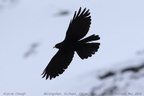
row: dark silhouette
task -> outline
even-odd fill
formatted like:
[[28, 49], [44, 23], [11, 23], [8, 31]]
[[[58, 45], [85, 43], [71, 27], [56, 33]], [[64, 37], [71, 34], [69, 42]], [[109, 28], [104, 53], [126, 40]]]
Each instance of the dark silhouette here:
[[51, 60], [48, 65], [44, 70], [42, 74], [44, 79], [45, 76], [47, 80], [50, 76], [50, 81], [53, 77], [54, 78], [60, 74], [62, 74], [71, 62], [74, 55], [75, 50], [76, 51], [80, 58], [83, 59], [88, 59], [86, 58], [90, 57], [98, 51], [100, 43], [90, 42], [91, 41], [95, 41], [100, 39], [101, 38], [97, 35], [92, 35], [86, 38], [82, 39], [88, 32], [91, 22], [91, 18], [89, 10], [86, 10], [86, 7], [82, 12], [80, 7], [79, 11], [74, 13], [74, 17], [73, 18], [70, 22], [68, 29], [66, 33], [66, 35], [65, 39], [61, 42], [55, 45], [55, 47], [59, 49], [59, 50], [56, 54]]

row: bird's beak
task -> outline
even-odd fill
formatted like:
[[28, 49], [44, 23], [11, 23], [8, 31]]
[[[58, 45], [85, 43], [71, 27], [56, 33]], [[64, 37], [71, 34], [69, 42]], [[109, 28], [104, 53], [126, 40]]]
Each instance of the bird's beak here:
[[52, 48], [57, 48], [55, 46]]

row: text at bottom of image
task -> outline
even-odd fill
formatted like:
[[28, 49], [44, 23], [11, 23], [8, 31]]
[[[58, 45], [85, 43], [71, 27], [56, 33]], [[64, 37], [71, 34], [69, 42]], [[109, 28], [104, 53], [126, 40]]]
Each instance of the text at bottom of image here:
[[[70, 92], [66, 92], [62, 93], [54, 92], [55, 93], [49, 92], [44, 92], [44, 95], [47, 96], [92, 96], [90, 95], [98, 96], [98, 94], [96, 93], [92, 93], [90, 94], [91, 93], [81, 92], [80, 93], [72, 92], [74, 93]], [[112, 95], [117, 96], [115, 95], [120, 96], [144, 96], [144, 94], [141, 92], [122, 92], [124, 93], [120, 92], [122, 93], [105, 93], [105, 95], [110, 96], [114, 96]]]
[[26, 96], [26, 92], [5, 92], [4, 91], [3, 96]]
[[[89, 96], [93, 95], [96, 96], [94, 95], [98, 96], [99, 94], [98, 93], [94, 93], [80, 92], [79, 93], [73, 92], [62, 92], [64, 93], [56, 92], [45, 92], [41, 95], [46, 96]], [[118, 95], [116, 96], [144, 96], [144, 92], [122, 92], [124, 93], [120, 92], [122, 93], [105, 93], [105, 95], [111, 96], [115, 95], [114, 96]], [[29, 95], [25, 92], [5, 92], [4, 91], [3, 96], [27, 96]]]
[[77, 93], [75, 92], [65, 92], [61, 93], [57, 92], [51, 93], [53, 92], [44, 92], [44, 95], [47, 96], [78, 96], [76, 95], [84, 96], [88, 96], [89, 94], [90, 93], [82, 92]]

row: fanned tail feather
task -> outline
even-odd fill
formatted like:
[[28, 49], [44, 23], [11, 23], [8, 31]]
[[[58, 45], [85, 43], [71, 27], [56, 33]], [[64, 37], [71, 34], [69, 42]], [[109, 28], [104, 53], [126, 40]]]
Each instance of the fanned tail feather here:
[[96, 35], [94, 34], [90, 36], [79, 41], [85, 43], [87, 42], [94, 41], [95, 41], [100, 39], [99, 35]]
[[94, 52], [97, 52], [99, 48], [100, 43], [81, 43], [80, 47], [81, 45], [81, 47], [77, 49], [79, 50], [76, 50], [77, 53], [81, 59], [87, 59], [87, 58], [92, 56], [92, 55], [96, 53]]

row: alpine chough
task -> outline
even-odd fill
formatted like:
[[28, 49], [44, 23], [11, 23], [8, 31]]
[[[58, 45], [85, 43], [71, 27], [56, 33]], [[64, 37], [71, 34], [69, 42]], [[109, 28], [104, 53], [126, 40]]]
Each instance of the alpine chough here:
[[90, 57], [98, 51], [100, 44], [101, 43], [93, 42], [92, 42], [100, 39], [99, 35], [96, 35], [94, 34], [86, 38], [82, 39], [88, 32], [91, 22], [91, 18], [90, 13], [88, 8], [88, 10], [85, 8], [82, 10], [80, 6], [79, 12], [75, 11], [73, 18], [70, 22], [69, 26], [67, 30], [65, 39], [61, 42], [55, 45], [55, 48], [59, 49], [57, 53], [55, 55], [51, 60], [47, 66], [44, 70], [42, 74], [43, 75], [42, 78], [46, 77], [45, 78], [47, 79], [50, 78], [50, 80], [55, 77], [58, 76], [64, 72], [67, 67], [68, 67], [72, 60], [75, 52], [76, 52], [81, 59], [88, 59], [86, 58]]

